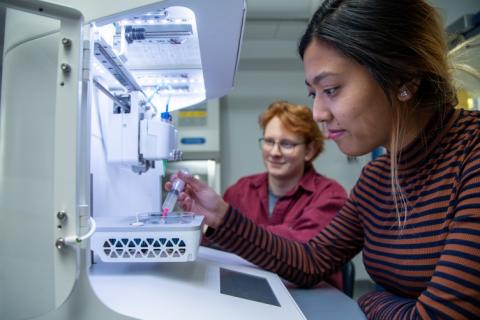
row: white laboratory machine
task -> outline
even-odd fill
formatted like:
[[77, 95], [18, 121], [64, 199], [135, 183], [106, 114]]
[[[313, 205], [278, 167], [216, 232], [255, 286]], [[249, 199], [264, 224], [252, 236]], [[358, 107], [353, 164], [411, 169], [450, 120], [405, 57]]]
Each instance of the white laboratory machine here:
[[[227, 264], [222, 254], [199, 246], [203, 217], [181, 212], [164, 216], [161, 211], [162, 180], [167, 162], [182, 159], [182, 152], [178, 147], [178, 132], [171, 120], [171, 112], [225, 95], [232, 88], [238, 61], [246, 8], [244, 0], [49, 0], [0, 0], [0, 6], [7, 7], [3, 61], [0, 119], [0, 319], [16, 320], [21, 319], [247, 319], [303, 319], [302, 314], [277, 276], [261, 270]], [[247, 285], [254, 296], [236, 289], [238, 282]]]

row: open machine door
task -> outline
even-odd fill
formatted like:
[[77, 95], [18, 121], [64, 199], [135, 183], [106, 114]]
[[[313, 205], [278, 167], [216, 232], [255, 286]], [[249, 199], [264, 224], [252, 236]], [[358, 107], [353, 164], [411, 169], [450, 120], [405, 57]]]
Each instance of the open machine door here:
[[78, 273], [78, 247], [64, 247], [65, 239], [80, 232], [78, 216], [88, 212], [88, 204], [77, 183], [82, 173], [82, 167], [77, 164], [80, 158], [79, 133], [83, 18], [79, 11], [38, 1], [0, 1], [0, 4], [17, 10], [7, 10], [7, 20], [17, 14], [29, 15], [41, 25], [45, 23], [58, 25], [57, 32], [49, 34], [40, 33], [37, 37], [6, 47], [4, 57], [2, 96], [0, 115], [0, 217], [0, 318], [13, 320], [31, 318], [44, 314], [64, 303], [72, 290]]

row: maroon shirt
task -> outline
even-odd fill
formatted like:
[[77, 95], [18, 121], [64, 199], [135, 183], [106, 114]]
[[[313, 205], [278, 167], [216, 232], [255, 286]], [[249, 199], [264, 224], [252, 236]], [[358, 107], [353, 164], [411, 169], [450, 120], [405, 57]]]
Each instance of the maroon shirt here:
[[[343, 187], [338, 183], [317, 173], [312, 166], [308, 166], [303, 176], [297, 185], [285, 195], [278, 199], [271, 215], [269, 217], [268, 192], [268, 173], [262, 173], [241, 178], [233, 185], [227, 189], [224, 195], [224, 200], [258, 225], [280, 236], [297, 241], [306, 242], [316, 236], [333, 218], [347, 199], [347, 195]], [[338, 288], [342, 288], [341, 274], [338, 272], [332, 275], [329, 282]]]

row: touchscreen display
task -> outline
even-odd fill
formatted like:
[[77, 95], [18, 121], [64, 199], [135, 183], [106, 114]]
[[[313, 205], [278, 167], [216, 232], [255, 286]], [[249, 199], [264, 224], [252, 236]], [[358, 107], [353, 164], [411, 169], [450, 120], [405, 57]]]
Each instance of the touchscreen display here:
[[265, 278], [257, 276], [222, 268], [220, 268], [220, 293], [254, 301], [268, 304], [280, 307], [280, 305], [272, 289], [268, 282]]

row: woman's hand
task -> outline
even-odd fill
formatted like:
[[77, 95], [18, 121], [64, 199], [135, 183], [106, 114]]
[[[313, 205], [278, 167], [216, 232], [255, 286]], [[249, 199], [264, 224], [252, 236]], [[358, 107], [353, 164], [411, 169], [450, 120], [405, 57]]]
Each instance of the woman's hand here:
[[[183, 192], [181, 192], [178, 198], [178, 203], [183, 210], [191, 212], [205, 216], [205, 223], [212, 228], [216, 228], [223, 223], [229, 205], [223, 200], [224, 199], [205, 183], [184, 172], [179, 171], [173, 178], [179, 178], [185, 182], [185, 187]], [[165, 189], [170, 192], [172, 185], [170, 181], [165, 184]]]

